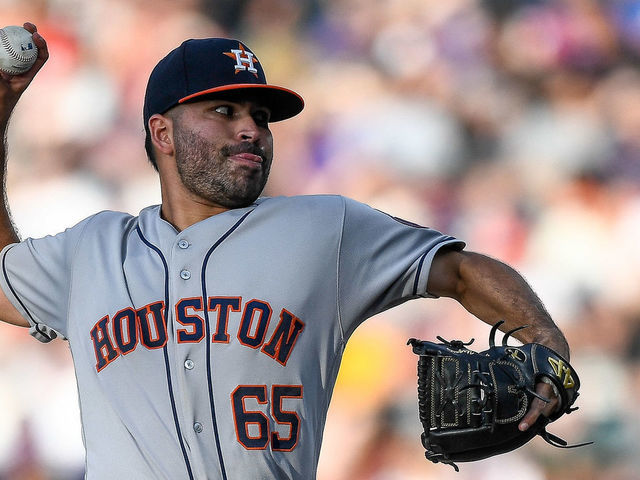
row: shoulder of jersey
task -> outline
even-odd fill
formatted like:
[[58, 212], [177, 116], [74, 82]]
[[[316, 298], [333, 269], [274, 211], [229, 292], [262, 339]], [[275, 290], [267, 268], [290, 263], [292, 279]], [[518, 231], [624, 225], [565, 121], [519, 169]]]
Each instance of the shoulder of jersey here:
[[108, 210], [104, 210], [94, 214], [79, 222], [78, 226], [83, 225], [85, 230], [96, 230], [105, 233], [115, 228], [116, 229], [121, 231], [126, 229], [135, 223], [137, 217], [134, 216], [128, 213]]
[[280, 206], [311, 206], [316, 205], [320, 207], [342, 206], [347, 198], [340, 195], [328, 194], [315, 194], [313, 195], [281, 196], [271, 197], [262, 197], [255, 202], [259, 205], [268, 205], [273, 207]]

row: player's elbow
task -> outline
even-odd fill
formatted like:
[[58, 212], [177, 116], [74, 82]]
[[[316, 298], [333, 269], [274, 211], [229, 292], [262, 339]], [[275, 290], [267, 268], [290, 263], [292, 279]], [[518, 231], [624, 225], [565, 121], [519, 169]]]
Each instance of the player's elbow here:
[[462, 298], [467, 290], [467, 286], [462, 275], [462, 264], [466, 253], [451, 249], [442, 249], [436, 253], [432, 262], [427, 285], [427, 289], [430, 294], [442, 297], [450, 297], [458, 300]]

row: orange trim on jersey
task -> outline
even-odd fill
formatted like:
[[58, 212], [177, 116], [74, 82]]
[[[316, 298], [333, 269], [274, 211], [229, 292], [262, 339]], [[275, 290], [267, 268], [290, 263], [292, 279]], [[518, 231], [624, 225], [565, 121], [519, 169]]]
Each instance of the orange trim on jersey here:
[[[285, 309], [281, 309], [280, 320], [268, 342], [262, 346], [261, 351], [281, 364], [285, 366], [296, 344], [300, 334], [304, 331], [305, 323], [292, 313]], [[283, 343], [287, 343], [290, 341], [292, 342], [287, 351], [284, 359], [281, 358], [282, 356]], [[288, 332], [283, 332], [285, 319], [285, 314], [290, 317]], [[290, 338], [295, 332], [295, 337]], [[269, 350], [273, 350], [272, 354]]]
[[[137, 315], [135, 310], [130, 307], [126, 307], [114, 314], [111, 321], [114, 334], [115, 347], [120, 354], [126, 355], [134, 351], [137, 347], [139, 343], [139, 339], [138, 335], [139, 333], [137, 323]], [[125, 311], [129, 311], [133, 314], [133, 319], [127, 319], [129, 322], [133, 320], [134, 325], [134, 329], [136, 337], [133, 340], [134, 345], [133, 348], [125, 352], [123, 352], [118, 342], [116, 332], [116, 328], [118, 328], [122, 337], [122, 322], [118, 322], [118, 327], [116, 327], [116, 320], [119, 315]], [[132, 342], [132, 338], [128, 338], [129, 342], [126, 343], [130, 344]], [[127, 335], [129, 333], [127, 328]]]
[[[261, 410], [255, 410], [247, 411], [244, 402], [246, 398], [255, 398], [258, 404], [264, 405], [268, 404], [267, 391], [266, 385], [238, 385], [231, 395], [232, 409], [234, 420], [234, 427], [236, 434], [237, 441], [247, 450], [266, 450], [270, 440], [270, 424], [269, 419]], [[250, 447], [244, 444], [240, 436], [238, 429], [238, 420], [236, 414], [234, 398], [237, 391], [242, 388], [261, 389], [261, 393], [263, 394], [264, 401], [260, 400], [257, 395], [243, 395], [240, 401], [243, 414], [251, 413], [261, 415], [265, 420], [267, 430], [265, 437], [262, 426], [259, 422], [243, 422], [245, 435], [247, 439], [254, 440], [260, 440], [265, 438], [264, 446], [260, 447]], [[257, 437], [249, 435], [248, 426], [250, 425], [258, 425], [260, 433]]]
[[[162, 348], [167, 344], [168, 336], [165, 314], [166, 306], [164, 301], [155, 301], [135, 311], [139, 321], [140, 342], [149, 350]], [[153, 346], [148, 345], [145, 343], [142, 323], [144, 321], [148, 328], [150, 342], [154, 342], [160, 340], [161, 331], [160, 328], [164, 328], [164, 341], [160, 344]], [[153, 314], [154, 319], [155, 331], [157, 336], [154, 340], [153, 333], [149, 319], [149, 314]], [[157, 319], [153, 311], [150, 307], [155, 305], [160, 305], [160, 319]]]
[[[272, 315], [273, 310], [269, 303], [258, 299], [252, 299], [245, 304], [237, 335], [238, 340], [241, 344], [250, 348], [257, 349], [261, 347], [264, 343]], [[249, 313], [251, 313], [248, 323], [246, 337], [248, 339], [256, 341], [256, 345], [244, 342], [242, 338], [242, 331]], [[262, 319], [266, 312], [259, 308], [252, 308], [249, 312], [250, 305], [255, 302], [260, 305], [264, 305], [267, 309], [266, 315], [267, 315], [266, 321]], [[260, 316], [257, 326], [253, 327], [255, 312], [258, 312]], [[263, 321], [266, 322], [263, 329], [262, 338], [258, 338], [260, 326]], [[255, 334], [251, 334], [253, 329]]]
[[[230, 316], [230, 312], [240, 312], [242, 308], [242, 297], [234, 296], [213, 296], [208, 298], [207, 302], [208, 308], [208, 312], [213, 312], [218, 311], [216, 323], [216, 331], [212, 334], [211, 343], [230, 343], [230, 336], [228, 333], [228, 325]], [[212, 302], [217, 300], [238, 300], [238, 307], [235, 309], [233, 305], [227, 304], [226, 307], [227, 307], [226, 312], [222, 312], [222, 305], [220, 304], [212, 306]], [[220, 331], [221, 323], [220, 325], [221, 317], [225, 319], [222, 332]], [[216, 340], [217, 335], [224, 335], [226, 340]]]
[[[274, 385], [272, 387], [272, 415], [275, 421], [279, 425], [290, 425], [290, 434], [288, 438], [282, 438], [278, 432], [274, 430], [271, 434], [272, 438], [272, 450], [277, 451], [291, 451], [296, 448], [299, 441], [299, 438], [301, 422], [299, 415], [296, 411], [283, 410], [282, 405], [284, 399], [303, 399], [303, 385]], [[279, 395], [278, 412], [295, 416], [297, 420], [297, 426], [294, 433], [294, 427], [292, 423], [278, 421], [275, 406], [275, 390], [277, 389], [288, 388], [292, 388], [299, 389], [299, 395]], [[273, 439], [283, 442], [286, 441], [291, 441], [295, 434], [295, 442], [290, 448], [273, 448]]]
[[[186, 327], [190, 327], [192, 328], [177, 329], [176, 334], [177, 343], [197, 343], [203, 340], [205, 336], [204, 322], [204, 318], [198, 315], [191, 315], [187, 314], [187, 309], [192, 309], [196, 311], [203, 311], [203, 302], [202, 297], [191, 297], [180, 299], [175, 305], [175, 317], [178, 322]], [[179, 306], [183, 301], [195, 300], [199, 302], [199, 308], [192, 305], [188, 305], [184, 307], [184, 317], [198, 319], [201, 324], [201, 334], [197, 339], [191, 340], [180, 340], [181, 333], [188, 336], [195, 335], [197, 328], [195, 322], [186, 323], [180, 320], [181, 315], [179, 313]]]
[[[96, 370], [99, 372], [119, 357], [120, 355], [116, 348], [115, 349], [109, 335], [108, 326], [109, 320], [109, 316], [107, 315], [103, 317], [95, 324], [90, 333], [90, 337], [93, 344], [96, 357]], [[102, 359], [105, 363], [100, 367], [100, 359]], [[104, 355], [101, 353], [104, 348], [107, 349]], [[98, 338], [98, 334], [102, 334], [102, 338]], [[100, 325], [103, 321], [104, 325]], [[101, 344], [99, 348], [97, 344]], [[115, 352], [115, 356], [111, 355]]]

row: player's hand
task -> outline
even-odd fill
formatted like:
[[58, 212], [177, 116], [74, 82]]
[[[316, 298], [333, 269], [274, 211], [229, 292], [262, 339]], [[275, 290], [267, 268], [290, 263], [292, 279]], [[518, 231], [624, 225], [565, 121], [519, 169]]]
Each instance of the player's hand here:
[[44, 38], [37, 32], [37, 27], [32, 23], [28, 22], [23, 25], [25, 29], [33, 34], [33, 40], [38, 50], [38, 56], [33, 66], [25, 73], [17, 75], [10, 75], [0, 71], [0, 121], [6, 123], [12, 111], [22, 94], [45, 63], [49, 57], [48, 47]]
[[[552, 415], [556, 410], [560, 408], [560, 401], [551, 385], [540, 381], [536, 386], [536, 393], [542, 397], [549, 399], [549, 403], [537, 398], [534, 399], [527, 413], [518, 426], [520, 431], [525, 431], [536, 422], [540, 415], [548, 417]], [[534, 338], [533, 341], [547, 346], [567, 359], [570, 357], [569, 347], [563, 335], [556, 335], [551, 337]]]
[[559, 407], [559, 401], [554, 392], [552, 386], [546, 383], [541, 382], [536, 385], [536, 393], [550, 400], [548, 403], [538, 398], [534, 399], [529, 410], [518, 426], [519, 430], [524, 431], [536, 422], [540, 415], [549, 416]]

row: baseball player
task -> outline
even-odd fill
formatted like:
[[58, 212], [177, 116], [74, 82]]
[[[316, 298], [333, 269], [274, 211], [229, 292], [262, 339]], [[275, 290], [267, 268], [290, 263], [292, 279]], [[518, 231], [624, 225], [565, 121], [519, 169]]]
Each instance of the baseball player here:
[[[486, 323], [505, 319], [505, 328], [532, 325], [518, 335], [521, 340], [545, 343], [568, 358], [568, 344], [531, 289], [512, 268], [480, 254], [464, 251], [464, 242], [433, 230], [407, 223], [342, 196], [260, 197], [272, 164], [273, 142], [268, 124], [295, 116], [303, 109], [303, 99], [292, 90], [268, 84], [260, 58], [238, 39], [188, 39], [159, 62], [149, 77], [143, 111], [148, 156], [159, 176], [163, 204], [145, 208], [136, 216], [110, 211], [98, 213], [54, 236], [18, 241], [4, 202], [0, 211], [1, 267], [0, 316], [3, 321], [28, 328], [43, 343], [59, 337], [69, 342], [76, 370], [88, 479], [314, 479], [326, 415], [345, 344], [357, 326], [368, 317], [410, 299], [449, 296]], [[0, 81], [0, 122], [4, 132], [15, 104], [48, 57], [46, 42], [32, 24], [26, 24], [39, 48], [39, 59], [29, 72]], [[555, 404], [535, 403], [519, 427], [525, 429], [542, 414], [551, 414]], [[547, 384], [537, 386], [546, 397], [554, 396]]]

